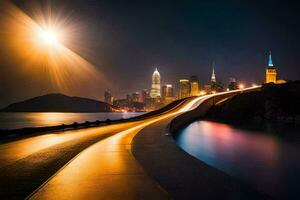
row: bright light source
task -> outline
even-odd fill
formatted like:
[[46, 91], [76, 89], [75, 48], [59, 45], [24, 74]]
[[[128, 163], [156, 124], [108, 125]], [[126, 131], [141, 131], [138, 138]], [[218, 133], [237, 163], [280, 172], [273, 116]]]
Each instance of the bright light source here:
[[48, 45], [53, 45], [57, 43], [58, 43], [58, 36], [56, 32], [52, 30], [42, 30], [40, 34], [40, 37], [43, 42]]
[[200, 95], [205, 95], [207, 93], [203, 90], [201, 90], [200, 93]]
[[245, 88], [244, 84], [240, 84], [239, 87], [239, 89], [244, 89]]
[[252, 84], [252, 87], [257, 87], [257, 84]]

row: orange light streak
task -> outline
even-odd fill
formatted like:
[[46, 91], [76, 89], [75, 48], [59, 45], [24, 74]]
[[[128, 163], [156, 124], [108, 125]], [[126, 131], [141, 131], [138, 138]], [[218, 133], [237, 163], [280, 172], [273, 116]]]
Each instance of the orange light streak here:
[[45, 77], [45, 79], [49, 79], [51, 84], [56, 88], [63, 92], [67, 92], [80, 86], [84, 85], [88, 86], [93, 85], [107, 83], [107, 79], [96, 69], [94, 65], [70, 49], [64, 46], [64, 42], [68, 41], [68, 37], [67, 33], [72, 36], [72, 33], [68, 29], [67, 21], [62, 19], [62, 23], [58, 23], [59, 19], [52, 20], [53, 16], [48, 13], [48, 16], [44, 16], [40, 11], [40, 18], [35, 20], [11, 3], [4, 3], [4, 7], [1, 17], [1, 26], [4, 31], [0, 32], [2, 38], [5, 42], [7, 51], [11, 51], [12, 59], [16, 59], [24, 71], [24, 73], [30, 73], [33, 78]]

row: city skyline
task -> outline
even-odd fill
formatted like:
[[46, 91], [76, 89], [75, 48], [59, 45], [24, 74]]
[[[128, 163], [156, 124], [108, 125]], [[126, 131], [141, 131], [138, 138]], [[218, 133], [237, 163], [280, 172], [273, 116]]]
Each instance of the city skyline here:
[[[165, 80], [165, 84], [161, 84], [161, 81], [165, 79], [160, 74], [157, 66], [152, 74], [151, 87], [131, 93], [126, 94], [126, 98], [117, 98], [111, 95], [110, 89], [104, 92], [104, 102], [113, 105], [117, 107], [121, 110], [128, 112], [139, 111], [137, 112], [145, 111], [149, 111], [153, 110], [158, 109], [174, 101], [175, 100], [179, 100], [185, 98], [201, 96], [209, 94], [213, 94], [221, 92], [227, 92], [233, 90], [243, 89], [249, 87], [258, 87], [260, 84], [255, 83], [249, 84], [242, 80], [238, 80], [234, 77], [229, 77], [228, 82], [223, 83], [216, 80], [215, 66], [215, 62], [212, 62], [212, 71], [211, 75], [210, 82], [200, 83], [197, 75], [193, 75], [188, 79], [179, 79], [177, 83], [177, 87], [173, 87], [173, 85], [169, 83]], [[271, 83], [276, 84], [284, 84], [288, 82], [282, 78], [277, 76], [277, 67], [273, 63], [272, 54], [270, 50], [267, 60], [268, 60], [265, 69], [265, 76], [264, 80], [261, 84], [262, 85]]]
[[[153, 88], [153, 81], [157, 81], [157, 75], [159, 80], [158, 84], [159, 85], [155, 86], [157, 91], [159, 86], [159, 92], [161, 95], [161, 90], [163, 90], [163, 87], [169, 85], [174, 89], [174, 97], [180, 97], [180, 82], [183, 80], [187, 80], [192, 88], [192, 83], [189, 78], [193, 79], [193, 77], [197, 77], [199, 75], [191, 75], [186, 79], [180, 79], [172, 81], [168, 81], [161, 77], [160, 73], [158, 71], [159, 66], [155, 67], [153, 66], [154, 72], [151, 76], [150, 83], [148, 88], [140, 88], [134, 91], [130, 91], [126, 93], [120, 94], [115, 93], [112, 89], [104, 89], [104, 97], [96, 98], [99, 100], [113, 105], [114, 100], [123, 99], [127, 97], [128, 99], [128, 95], [139, 93], [141, 96], [144, 90], [149, 90], [149, 97], [154, 98], [158, 97], [161, 98], [163, 97], [160, 95], [151, 97], [151, 92]], [[268, 75], [266, 73], [266, 77], [263, 77], [263, 81], [261, 83], [257, 82], [247, 82], [243, 80], [239, 79], [236, 81], [236, 77], [226, 77], [228, 79], [224, 82], [217, 81], [216, 77], [215, 64], [215, 61], [212, 62], [212, 71], [210, 77], [206, 78], [208, 80], [202, 80], [198, 81], [199, 93], [202, 95], [207, 93], [205, 87], [206, 85], [211, 86], [211, 83], [219, 83], [225, 86], [224, 90], [229, 87], [232, 78], [236, 82], [241, 82], [243, 85], [246, 84], [249, 86], [266, 83]], [[275, 69], [273, 62], [271, 50], [268, 53], [268, 57], [266, 62], [267, 69], [271, 66], [271, 69]], [[139, 97], [137, 102], [142, 102]], [[184, 97], [190, 96], [190, 94], [186, 94]], [[226, 78], [222, 77], [222, 80], [226, 79]], [[204, 90], [206, 92], [201, 94]], [[110, 99], [111, 100], [107, 100], [107, 98]], [[282, 80], [284, 81], [284, 79], [280, 79]]]
[[[199, 80], [197, 74], [189, 75], [191, 76], [187, 78], [183, 78], [173, 81], [164, 80], [161, 76], [158, 70], [159, 67], [153, 67], [154, 71], [151, 77], [151, 85], [150, 87], [136, 90], [135, 92], [142, 93], [143, 90], [149, 90], [150, 97], [151, 95], [151, 91], [153, 91], [153, 87], [155, 89], [154, 94], [155, 95], [151, 98], [162, 97], [161, 92], [162, 91], [164, 86], [170, 86], [174, 89], [179, 90], [176, 92], [179, 92], [180, 88], [180, 84], [181, 80], [185, 80], [190, 81], [191, 86], [190, 91], [191, 89], [191, 93], [195, 94], [195, 92], [192, 92], [192, 83], [195, 82], [197, 83], [197, 90], [201, 91], [200, 87], [202, 86], [202, 90], [203, 90], [205, 85], [218, 84], [224, 84], [222, 85], [226, 87], [223, 89], [230, 88], [228, 87], [233, 81], [235, 82], [239, 82], [244, 85], [244, 88], [247, 84], [249, 86], [272, 82], [276, 83], [276, 79], [275, 81], [268, 81], [268, 77], [267, 73], [266, 75], [261, 82], [247, 82], [242, 79], [238, 79], [235, 77], [227, 77], [227, 80], [223, 82], [217, 80], [216, 78], [215, 65], [215, 61], [213, 61], [212, 64], [212, 70], [210, 78], [207, 78], [207, 80]], [[270, 67], [275, 69], [275, 66], [273, 64], [271, 51], [270, 49], [267, 60], [264, 71]], [[281, 77], [280, 81], [285, 81], [283, 77]], [[123, 96], [118, 96], [118, 98], [122, 97]], [[224, 77], [221, 79], [224, 80]], [[195, 79], [197, 80], [192, 80]], [[179, 80], [179, 85], [178, 83]]]
[[[155, 66], [160, 66], [160, 72], [164, 75], [164, 79], [176, 87], [177, 80], [196, 74], [203, 83], [210, 80], [212, 60], [216, 62], [217, 79], [226, 83], [231, 76], [249, 83], [255, 82], [259, 83], [264, 81], [264, 67], [267, 63], [265, 58], [271, 48], [274, 57], [274, 61], [280, 70], [279, 76], [289, 80], [299, 79], [300, 70], [297, 66], [297, 49], [295, 45], [298, 40], [299, 27], [294, 24], [299, 17], [292, 2], [286, 3], [284, 7], [276, 1], [261, 1], [257, 3], [210, 1], [184, 3], [170, 2], [163, 2], [156, 4], [141, 2], [134, 4], [116, 4], [112, 2], [100, 2], [91, 0], [59, 1], [53, 0], [51, 6], [52, 15], [61, 17], [72, 32], [72, 36], [64, 44], [92, 64], [97, 72], [98, 78], [84, 80], [77, 84], [77, 76], [70, 70], [66, 73], [75, 80], [70, 81], [68, 89], [61, 89], [52, 83], [50, 71], [43, 66], [24, 66], [25, 61], [11, 48], [10, 43], [14, 38], [9, 37], [3, 41], [0, 53], [0, 71], [2, 75], [0, 81], [0, 93], [3, 97], [0, 101], [0, 106], [5, 106], [9, 103], [52, 92], [61, 92], [73, 96], [82, 96], [97, 99], [102, 99], [104, 90], [108, 88], [120, 97], [130, 92], [140, 90], [140, 88], [147, 88], [151, 80], [150, 74]], [[46, 1], [39, 2], [32, 0], [27, 4], [20, 0], [16, 0], [11, 3], [22, 13], [39, 22], [37, 15], [42, 13], [48, 5]], [[2, 5], [1, 21], [16, 14]], [[214, 10], [223, 14], [216, 15], [209, 10]], [[0, 22], [2, 29], [6, 30], [3, 23]], [[150, 12], [152, 7], [157, 12]], [[37, 70], [32, 74], [32, 68]], [[44, 75], [43, 80], [40, 75]], [[247, 77], [242, 76], [247, 73]]]
[[[174, 98], [181, 98], [180, 91], [180, 85], [181, 81], [188, 81], [189, 85], [188, 87], [191, 87], [189, 92], [182, 97], [190, 96], [190, 91], [192, 95], [192, 81], [193, 77], [197, 77], [197, 75], [192, 75], [185, 79], [179, 79], [174, 81], [174, 82], [163, 79], [158, 71], [159, 66], [156, 67], [151, 67], [155, 70], [151, 76], [150, 85], [148, 88], [140, 88], [134, 91], [130, 91], [127, 93], [120, 94], [114, 93], [114, 91], [110, 89], [105, 89], [103, 92], [105, 95], [97, 99], [110, 104], [113, 104], [114, 100], [120, 100], [128, 98], [128, 95], [133, 95], [139, 93], [139, 95], [142, 95], [143, 91], [147, 90], [149, 93], [149, 97], [154, 98], [162, 98], [162, 91], [164, 86], [171, 86], [174, 91]], [[241, 82], [243, 85], [246, 84], [249, 86], [266, 83], [268, 75], [266, 75], [261, 83], [255, 82], [250, 83], [250, 82], [246, 83], [245, 81], [239, 79], [236, 82], [236, 77], [227, 77], [227, 81], [223, 82], [217, 81], [216, 77], [215, 64], [215, 60], [212, 63], [212, 72], [210, 76], [207, 80], [197, 80], [197, 84], [198, 95], [202, 95], [207, 93], [205, 86], [211, 86], [212, 83], [219, 83], [226, 87], [222, 89], [230, 88], [229, 87], [233, 78], [235, 83]], [[268, 53], [267, 63], [267, 70], [270, 66], [272, 70], [275, 69], [273, 62], [271, 50]], [[153, 89], [153, 87], [156, 87], [155, 90], [159, 90], [154, 92], [154, 96], [151, 97], [151, 92]], [[140, 96], [136, 102], [143, 102]], [[153, 81], [156, 82], [158, 81], [158, 85], [153, 86]], [[211, 88], [209, 90], [211, 93]], [[284, 79], [280, 79], [282, 80], [284, 81]], [[160, 93], [160, 95], [157, 94]]]
[[155, 1], [77, 0], [0, 0], [0, 199], [83, 199], [119, 199], [123, 200], [148, 199], [237, 199], [298, 199], [300, 195], [297, 185], [300, 178], [300, 106], [300, 69], [298, 65], [298, 45], [300, 38], [298, 2], [275, 0], [226, 0]]

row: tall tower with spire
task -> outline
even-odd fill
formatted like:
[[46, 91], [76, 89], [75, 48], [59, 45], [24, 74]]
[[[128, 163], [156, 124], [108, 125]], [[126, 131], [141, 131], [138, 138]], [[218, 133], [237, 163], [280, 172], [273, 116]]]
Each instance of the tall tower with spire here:
[[216, 78], [214, 69], [215, 67], [214, 61], [213, 63], [213, 68], [211, 77], [211, 81], [212, 83], [216, 83]]
[[269, 57], [268, 64], [266, 68], [266, 76], [265, 83], [276, 83], [277, 77], [276, 79], [277, 75], [277, 74], [275, 66], [273, 64], [271, 50], [269, 53]]
[[160, 77], [160, 73], [159, 73], [157, 68], [155, 68], [155, 70], [152, 76], [152, 84], [150, 93], [150, 97], [153, 98], [160, 98], [161, 96], [161, 92]]

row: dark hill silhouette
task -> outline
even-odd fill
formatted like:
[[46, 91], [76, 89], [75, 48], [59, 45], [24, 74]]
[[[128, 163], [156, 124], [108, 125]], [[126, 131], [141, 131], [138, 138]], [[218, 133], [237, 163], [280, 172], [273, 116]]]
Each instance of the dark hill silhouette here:
[[296, 122], [299, 120], [300, 112], [300, 82], [298, 81], [282, 84], [277, 85], [273, 84], [266, 84], [262, 87], [261, 91], [257, 91], [239, 94], [213, 107], [209, 112], [207, 116], [208, 118], [227, 122], [235, 124], [248, 124], [252, 121], [256, 122], [266, 122], [266, 121], [275, 123], [290, 122]]
[[56, 93], [52, 93], [54, 94], [49, 94], [32, 98], [24, 101], [12, 104], [1, 110], [3, 112], [109, 112], [113, 111], [113, 106], [101, 101], [79, 97], [70, 97], [62, 94]]

